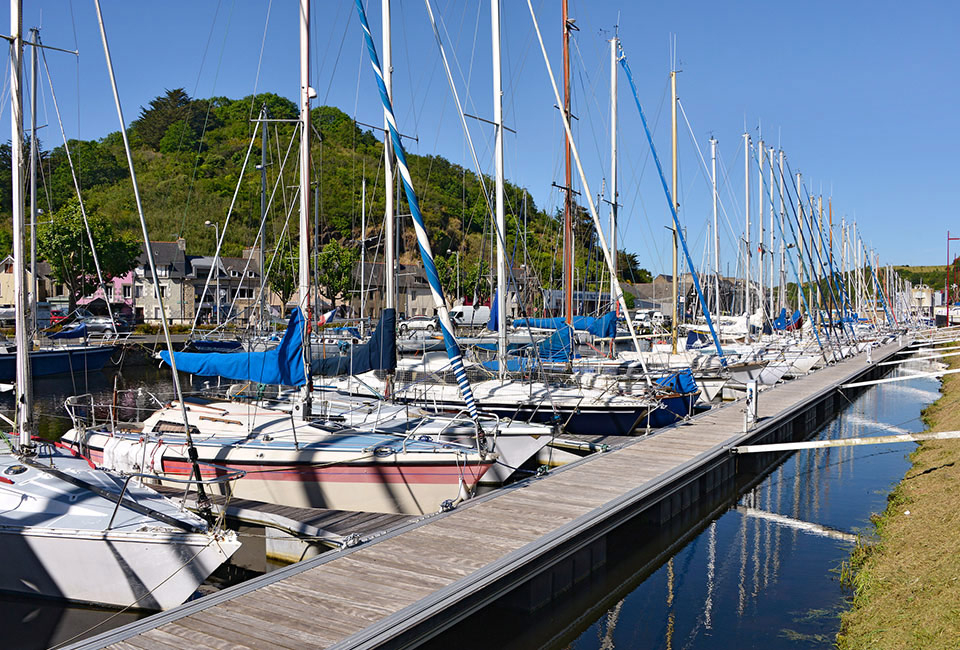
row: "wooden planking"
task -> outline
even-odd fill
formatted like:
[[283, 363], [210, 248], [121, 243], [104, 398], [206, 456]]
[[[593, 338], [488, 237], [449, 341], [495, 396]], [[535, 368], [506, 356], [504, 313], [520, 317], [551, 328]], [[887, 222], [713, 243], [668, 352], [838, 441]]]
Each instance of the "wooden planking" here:
[[[343, 639], [441, 589], [469, 583], [471, 573], [589, 513], [599, 513], [606, 504], [663, 476], [704, 454], [722, 453], [723, 446], [757, 434], [800, 408], [844, 380], [862, 373], [865, 366], [850, 360], [760, 393], [761, 423], [750, 432], [742, 433], [743, 415], [738, 406], [720, 408], [653, 435], [624, 441], [625, 446], [516, 487], [491, 495], [490, 499], [468, 502], [449, 515], [427, 519], [404, 533], [381, 539], [277, 582], [116, 644], [118, 648], [176, 647], [187, 637], [193, 647], [226, 650], [267, 647], [324, 647]], [[382, 529], [405, 522], [367, 517], [352, 521], [349, 515], [330, 513], [309, 522], [341, 530], [358, 523]], [[248, 628], [257, 628], [250, 635], [244, 635]], [[293, 512], [277, 510], [286, 517]], [[467, 543], [471, 552], [462, 552]]]

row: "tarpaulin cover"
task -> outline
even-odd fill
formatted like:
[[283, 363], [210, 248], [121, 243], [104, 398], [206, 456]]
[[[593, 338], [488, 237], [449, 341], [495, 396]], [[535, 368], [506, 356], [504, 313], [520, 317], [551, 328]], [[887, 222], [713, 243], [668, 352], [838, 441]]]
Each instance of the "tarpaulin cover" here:
[[676, 393], [683, 394], [698, 392], [699, 390], [691, 369], [684, 369], [674, 374], [663, 377], [656, 381], [657, 384]]
[[546, 361], [567, 361], [574, 358], [574, 354], [572, 336], [572, 328], [564, 324], [562, 328], [558, 329], [548, 338], [538, 344], [538, 350], [539, 358]]
[[391, 371], [396, 368], [396, 313], [394, 309], [384, 309], [379, 320], [377, 327], [368, 342], [352, 346], [349, 354], [313, 359], [311, 365], [311, 373], [316, 376], [334, 376], [350, 374], [358, 374], [372, 370], [386, 370]]
[[61, 331], [52, 334], [47, 338], [54, 339], [59, 339], [82, 338], [87, 336], [87, 326], [85, 323], [74, 327], [62, 329]]
[[[178, 352], [174, 353], [178, 370], [192, 374], [203, 376], [218, 376], [238, 381], [249, 381], [265, 384], [293, 386], [301, 386], [306, 383], [302, 347], [304, 324], [304, 317], [299, 309], [294, 309], [280, 344], [273, 350], [254, 352], [214, 353], [200, 353]], [[161, 351], [160, 355], [163, 361], [170, 364], [169, 351]]]
[[791, 331], [798, 328], [802, 320], [801, 312], [798, 310], [794, 312], [792, 316], [788, 319], [786, 309], [782, 307], [780, 314], [773, 321], [774, 328], [777, 330], [784, 330]]
[[686, 349], [696, 349], [704, 347], [710, 342], [707, 334], [693, 330], [688, 330], [686, 341]]
[[[574, 316], [572, 320], [573, 329], [579, 331], [586, 331], [600, 338], [610, 338], [616, 336], [616, 326], [617, 318], [615, 312], [609, 312], [600, 318], [584, 316]], [[559, 329], [566, 326], [566, 321], [562, 316], [553, 318], [525, 318], [513, 320], [514, 327], [528, 327], [544, 329]]]

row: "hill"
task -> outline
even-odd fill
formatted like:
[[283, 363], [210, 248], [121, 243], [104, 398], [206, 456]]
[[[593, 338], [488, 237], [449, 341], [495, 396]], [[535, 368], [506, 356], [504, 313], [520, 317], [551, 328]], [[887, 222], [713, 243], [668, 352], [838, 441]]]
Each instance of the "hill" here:
[[[275, 94], [263, 94], [237, 99], [222, 97], [196, 100], [177, 88], [155, 98], [128, 127], [142, 200], [152, 240], [170, 240], [183, 236], [192, 254], [212, 254], [215, 249], [215, 229], [204, 224], [208, 221], [224, 226], [229, 211], [223, 255], [236, 256], [256, 241], [260, 220], [261, 173], [261, 136], [252, 137], [261, 108], [273, 120], [296, 120], [297, 105]], [[384, 205], [383, 143], [370, 131], [362, 130], [350, 117], [335, 107], [323, 106], [312, 110], [312, 202], [316, 214], [315, 249], [332, 240], [353, 248], [360, 244], [362, 180], [366, 178], [368, 260], [377, 255]], [[488, 210], [477, 175], [439, 156], [410, 156], [408, 161], [435, 252], [441, 265], [453, 265], [458, 252], [462, 274], [480, 285], [484, 258], [489, 260], [491, 242]], [[68, 142], [88, 212], [106, 216], [119, 230], [140, 233], [119, 131], [98, 140]], [[540, 210], [525, 189], [506, 183], [507, 242], [516, 266], [526, 263], [547, 287], [559, 285], [560, 218]], [[267, 124], [266, 178], [270, 203], [266, 221], [267, 249], [297, 240], [297, 159], [296, 124], [272, 120]], [[40, 205], [53, 216], [73, 198], [73, 183], [64, 146], [45, 151], [41, 143]], [[576, 264], [580, 278], [597, 275], [599, 255], [588, 214], [578, 207], [576, 222]], [[10, 145], [0, 148], [0, 191], [0, 206], [10, 216]], [[416, 262], [418, 257], [413, 229], [402, 218], [398, 252], [403, 262]], [[635, 256], [620, 252], [621, 270], [626, 279], [646, 277]], [[0, 237], [0, 253], [10, 252], [9, 225]], [[397, 213], [409, 212], [402, 191]], [[492, 192], [493, 180], [486, 178], [487, 189]]]

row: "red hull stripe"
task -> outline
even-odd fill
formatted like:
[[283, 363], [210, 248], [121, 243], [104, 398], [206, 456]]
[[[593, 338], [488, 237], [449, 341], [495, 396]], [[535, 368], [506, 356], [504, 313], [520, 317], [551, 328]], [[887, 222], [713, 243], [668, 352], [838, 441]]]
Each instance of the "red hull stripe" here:
[[[220, 470], [201, 465], [201, 474], [208, 478], [224, 475], [226, 471], [241, 470], [247, 472], [246, 478], [269, 481], [330, 482], [354, 483], [429, 484], [457, 484], [461, 476], [468, 485], [477, 482], [489, 468], [492, 463], [460, 465], [410, 464], [399, 465], [379, 464], [360, 465], [352, 463], [319, 467], [320, 466], [271, 465], [254, 462], [218, 463]], [[188, 462], [163, 459], [163, 474], [186, 477], [192, 475], [192, 465]], [[103, 455], [100, 450], [89, 449], [90, 456], [98, 463], [102, 463]]]

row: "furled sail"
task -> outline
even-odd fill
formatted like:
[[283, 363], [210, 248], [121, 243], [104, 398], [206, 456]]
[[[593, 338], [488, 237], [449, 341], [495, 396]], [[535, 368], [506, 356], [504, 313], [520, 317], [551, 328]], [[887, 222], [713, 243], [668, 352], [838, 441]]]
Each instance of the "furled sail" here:
[[372, 370], [396, 370], [396, 318], [394, 309], [384, 309], [376, 329], [368, 342], [352, 346], [348, 354], [312, 359], [311, 372], [312, 376], [333, 376], [362, 373]]
[[[177, 369], [187, 373], [203, 376], [218, 376], [237, 381], [249, 381], [265, 384], [292, 386], [303, 386], [306, 382], [302, 353], [303, 334], [305, 327], [305, 320], [300, 309], [294, 309], [288, 323], [287, 329], [279, 345], [272, 350], [253, 352], [206, 353], [174, 352]], [[170, 365], [170, 352], [161, 350], [160, 356], [163, 361]]]

